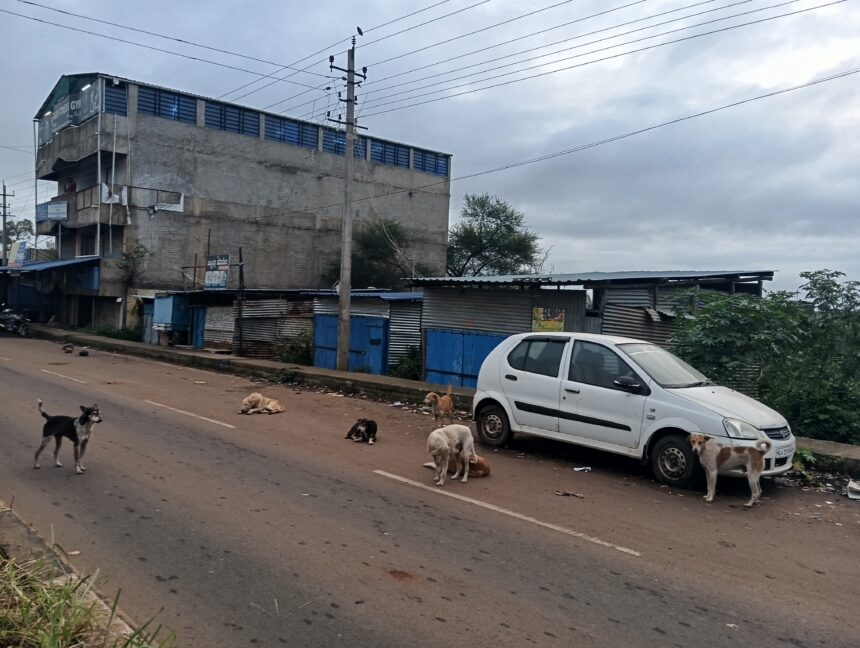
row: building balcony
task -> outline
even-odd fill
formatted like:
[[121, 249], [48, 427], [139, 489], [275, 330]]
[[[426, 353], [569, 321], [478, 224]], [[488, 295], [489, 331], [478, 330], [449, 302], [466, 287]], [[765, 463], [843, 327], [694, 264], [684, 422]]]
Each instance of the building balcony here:
[[119, 185], [114, 185], [112, 195], [108, 193], [108, 186], [103, 184], [100, 198], [98, 185], [70, 194], [65, 194], [52, 198], [49, 202], [40, 204], [37, 208], [36, 223], [36, 234], [41, 235], [52, 235], [56, 233], [58, 222], [65, 228], [76, 228], [85, 227], [99, 223], [104, 224], [123, 225], [125, 221], [125, 207], [127, 192], [126, 188]]

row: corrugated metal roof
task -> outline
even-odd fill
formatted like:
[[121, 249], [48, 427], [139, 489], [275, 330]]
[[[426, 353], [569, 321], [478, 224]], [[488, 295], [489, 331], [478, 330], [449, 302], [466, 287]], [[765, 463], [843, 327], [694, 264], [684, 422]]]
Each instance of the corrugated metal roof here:
[[89, 263], [96, 263], [100, 261], [100, 257], [94, 256], [79, 258], [32, 263], [19, 266], [3, 266], [0, 271], [25, 273], [53, 269], [68, 266]]
[[[351, 299], [371, 298], [378, 298], [387, 301], [419, 301], [423, 300], [423, 292], [392, 292], [380, 291], [376, 292], [370, 291], [353, 291], [351, 294]], [[305, 291], [305, 295], [312, 295], [322, 297], [326, 297], [337, 298], [337, 293], [332, 290], [320, 290], [318, 291]]]
[[410, 281], [414, 285], [488, 285], [537, 286], [586, 285], [620, 283], [650, 283], [724, 279], [728, 280], [745, 281], [772, 280], [775, 271], [769, 270], [748, 271], [740, 270], [727, 271], [642, 271], [598, 272], [522, 275], [511, 275], [464, 277], [437, 277], [415, 278]]

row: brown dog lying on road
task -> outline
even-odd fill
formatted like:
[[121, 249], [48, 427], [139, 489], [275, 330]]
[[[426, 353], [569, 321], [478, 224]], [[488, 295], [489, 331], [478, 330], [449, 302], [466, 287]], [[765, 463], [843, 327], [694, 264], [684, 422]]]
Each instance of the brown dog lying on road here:
[[[490, 466], [485, 457], [477, 456], [473, 463], [467, 463], [468, 467], [468, 474], [470, 478], [481, 478], [490, 475]], [[452, 455], [449, 459], [448, 468], [448, 473], [453, 474], [457, 472], [458, 464], [456, 456]], [[434, 462], [428, 462], [422, 465], [435, 470], [436, 467]]]
[[740, 467], [745, 467], [752, 498], [744, 505], [749, 508], [759, 501], [762, 493], [759, 481], [764, 467], [764, 456], [772, 447], [771, 442], [763, 439], [756, 442], [756, 448], [750, 447], [734, 447], [721, 445], [709, 436], [698, 434], [690, 434], [689, 439], [694, 451], [698, 456], [707, 478], [707, 493], [704, 498], [710, 503], [714, 500], [717, 477], [719, 470], [729, 470]]
[[259, 413], [274, 414], [284, 412], [286, 408], [278, 400], [264, 396], [260, 393], [251, 393], [251, 394], [243, 400], [242, 409], [238, 412], [241, 414], [252, 414]]

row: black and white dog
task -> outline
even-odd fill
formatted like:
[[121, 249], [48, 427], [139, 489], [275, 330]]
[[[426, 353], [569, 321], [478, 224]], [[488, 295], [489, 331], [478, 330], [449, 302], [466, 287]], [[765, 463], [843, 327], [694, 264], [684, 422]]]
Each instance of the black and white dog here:
[[40, 455], [50, 442], [52, 436], [55, 441], [54, 458], [56, 467], [62, 467], [58, 457], [63, 436], [67, 438], [74, 444], [75, 474], [82, 474], [86, 469], [83, 465], [83, 461], [93, 424], [103, 422], [98, 406], [94, 404], [92, 407], [80, 406], [82, 413], [77, 417], [59, 415], [51, 416], [42, 409], [43, 402], [39, 398], [38, 403], [39, 412], [46, 421], [43, 427], [43, 439], [35, 453], [34, 462], [34, 468], [40, 468], [38, 461]]
[[377, 432], [377, 425], [375, 421], [368, 419], [360, 418], [352, 427], [345, 438], [350, 439], [356, 442], [366, 442], [370, 445], [374, 444]]

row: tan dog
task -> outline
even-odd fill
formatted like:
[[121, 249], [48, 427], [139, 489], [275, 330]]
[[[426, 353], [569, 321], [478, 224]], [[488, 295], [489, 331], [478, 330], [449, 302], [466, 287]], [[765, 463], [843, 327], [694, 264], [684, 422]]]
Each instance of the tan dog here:
[[756, 448], [750, 447], [734, 447], [721, 445], [709, 436], [698, 434], [691, 434], [689, 438], [692, 447], [705, 471], [707, 479], [707, 493], [704, 498], [709, 504], [714, 498], [718, 472], [740, 467], [745, 467], [751, 494], [750, 499], [745, 506], [750, 507], [759, 501], [762, 493], [759, 481], [761, 474], [764, 469], [764, 455], [771, 449], [772, 445], [770, 441], [762, 440], [756, 442]]
[[238, 412], [241, 414], [252, 414], [259, 413], [274, 414], [284, 412], [286, 408], [278, 400], [264, 396], [260, 393], [251, 393], [251, 394], [243, 400], [242, 409]]
[[[487, 460], [481, 456], [477, 456], [477, 459], [472, 463], [467, 463], [468, 467], [468, 474], [470, 478], [481, 478], [490, 475], [490, 466]], [[448, 469], [449, 474], [457, 473], [458, 468], [458, 461], [456, 457], [452, 455], [449, 460]], [[422, 465], [429, 468], [436, 468], [434, 462], [428, 462]]]
[[453, 423], [453, 413], [454, 409], [452, 393], [452, 387], [449, 383], [446, 394], [441, 396], [434, 392], [429, 392], [424, 399], [424, 404], [430, 406], [432, 410], [434, 418], [434, 422], [438, 424], [441, 418], [443, 425], [447, 416], [449, 423]]

